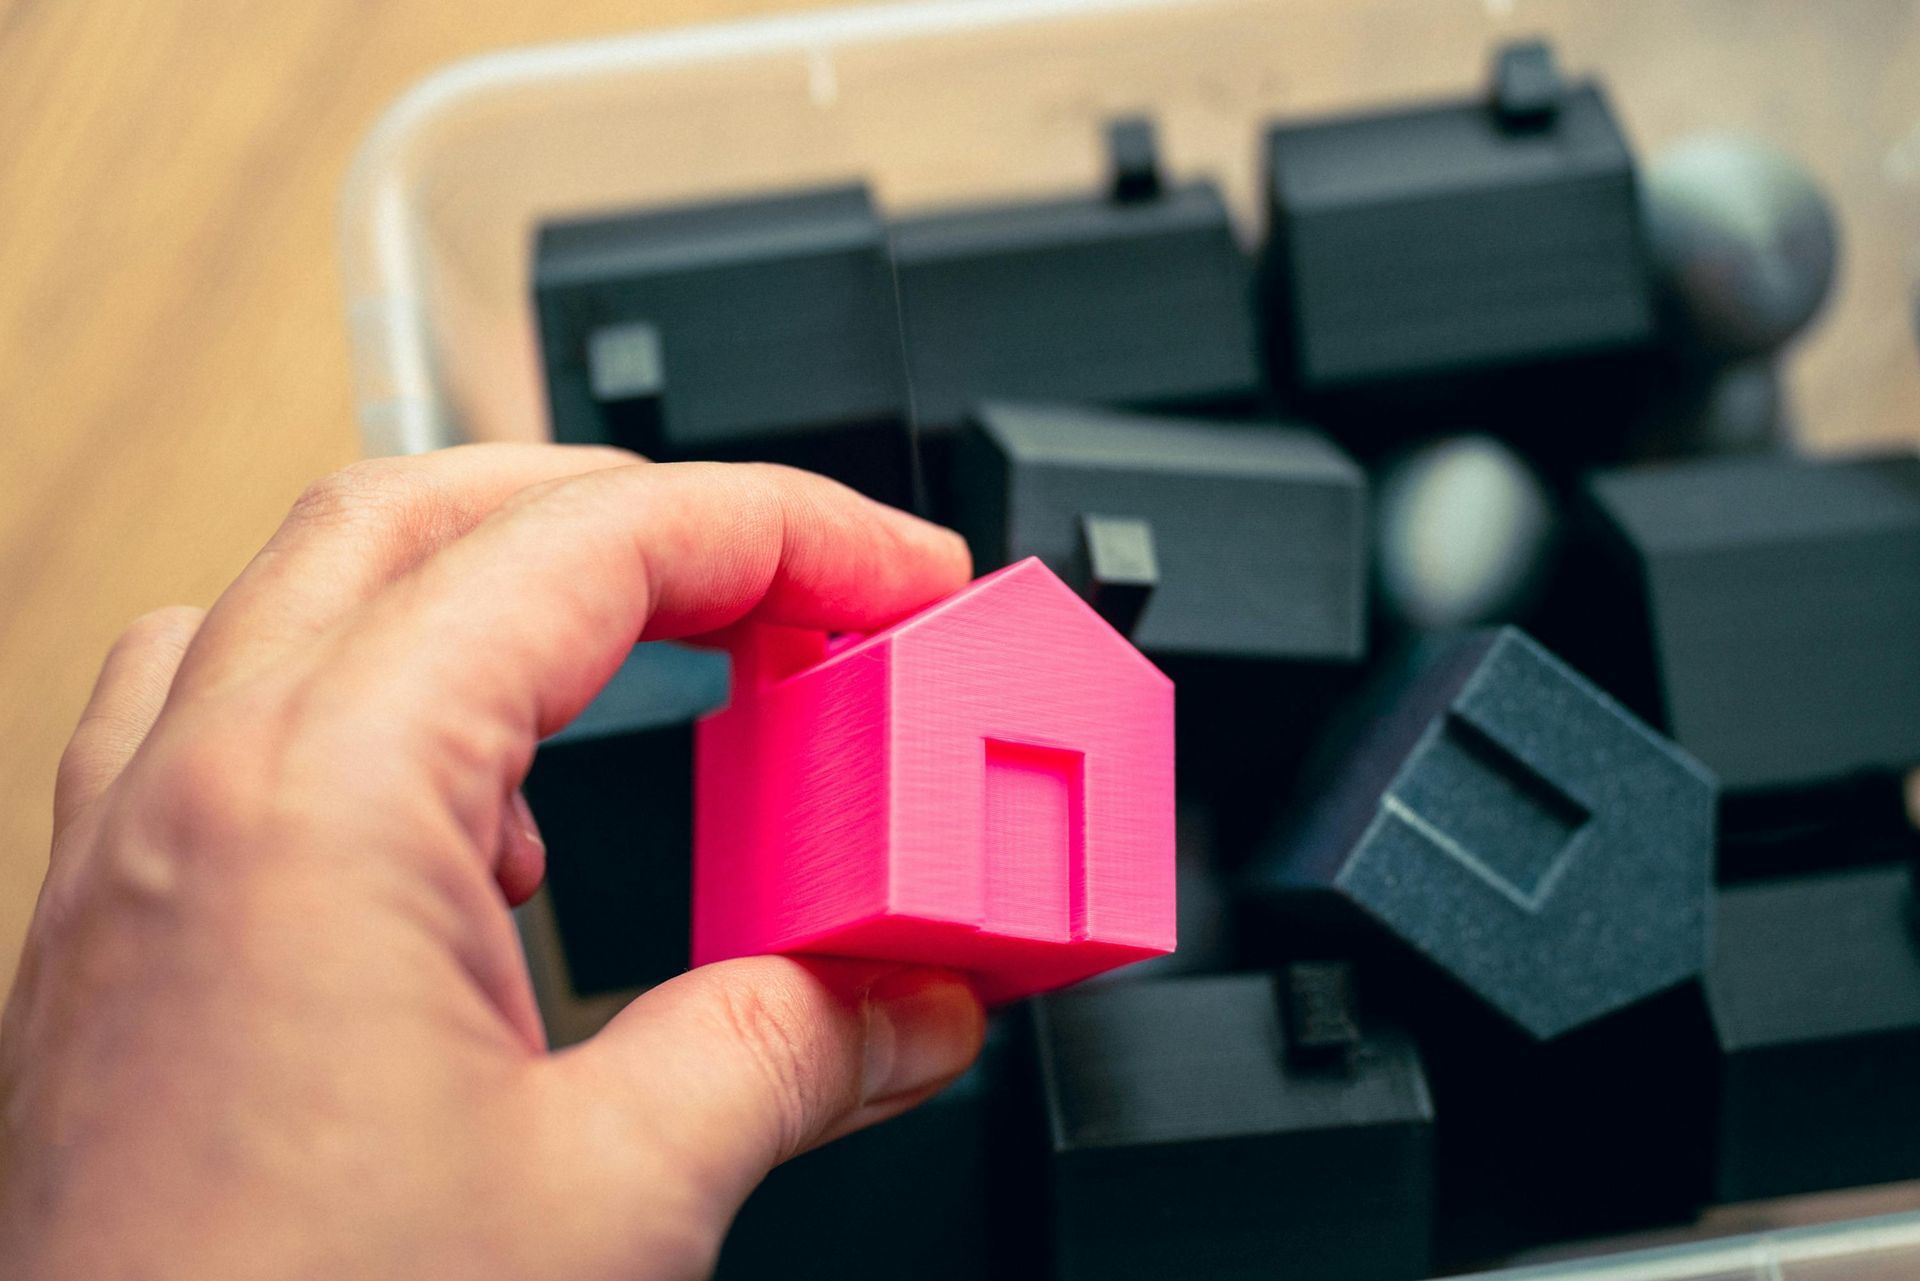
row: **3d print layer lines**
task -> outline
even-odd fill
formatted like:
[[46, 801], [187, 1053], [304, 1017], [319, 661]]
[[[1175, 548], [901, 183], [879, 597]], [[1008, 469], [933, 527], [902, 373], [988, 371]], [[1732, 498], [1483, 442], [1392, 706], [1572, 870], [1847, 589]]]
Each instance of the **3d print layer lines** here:
[[988, 1000], [1010, 1000], [1171, 950], [1175, 944], [1173, 685], [1042, 563], [1027, 558], [878, 634], [830, 646], [822, 634], [760, 627], [736, 651], [733, 702], [700, 722], [697, 732], [693, 959], [696, 964], [746, 954], [796, 952], [902, 960], [969, 971]]

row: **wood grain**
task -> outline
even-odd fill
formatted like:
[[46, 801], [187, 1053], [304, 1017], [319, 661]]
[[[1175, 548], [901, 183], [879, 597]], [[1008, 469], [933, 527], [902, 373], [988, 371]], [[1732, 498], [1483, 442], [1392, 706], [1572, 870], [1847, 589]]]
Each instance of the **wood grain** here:
[[[0, 416], [0, 689], [8, 731], [0, 748], [0, 987], [4, 989], [44, 866], [54, 766], [107, 645], [137, 613], [173, 601], [208, 604], [268, 534], [305, 483], [356, 456], [335, 250], [335, 203], [352, 149], [388, 101], [434, 66], [490, 48], [812, 6], [808, 0], [594, 0], [547, 6], [476, 0], [391, 4], [153, 0], [137, 5], [0, 1]], [[1920, 18], [1905, 0], [1871, 0], [1834, 11], [1777, 0], [1709, 0], [1673, 7], [1674, 40], [1625, 35], [1612, 7], [1545, 1], [1518, 19], [1567, 40], [1576, 65], [1604, 69], [1641, 144], [1706, 124], [1760, 129], [1808, 156], [1839, 198], [1849, 237], [1849, 267], [1834, 321], [1807, 350], [1797, 382], [1832, 408], [1808, 433], [1826, 444], [1920, 439], [1920, 399], [1903, 266], [1920, 220], [1883, 177], [1883, 137], [1920, 119]], [[1301, 42], [1281, 52], [1299, 105], [1356, 97], [1386, 74], [1396, 82], [1453, 85], [1479, 57], [1490, 12], [1514, 6], [1449, 0], [1407, 6], [1418, 22], [1387, 27], [1351, 18], [1345, 0], [1287, 0], [1301, 13]], [[1821, 77], [1817, 112], [1784, 112], [1811, 95], [1780, 90], [1719, 50], [1715, 32], [1773, 41]]]

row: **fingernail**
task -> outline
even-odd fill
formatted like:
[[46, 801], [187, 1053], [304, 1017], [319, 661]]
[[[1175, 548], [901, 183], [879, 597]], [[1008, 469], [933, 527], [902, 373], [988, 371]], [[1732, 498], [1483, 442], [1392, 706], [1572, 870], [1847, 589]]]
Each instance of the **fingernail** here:
[[512, 795], [511, 806], [513, 821], [519, 826], [521, 835], [536, 849], [544, 851], [545, 844], [524, 793], [516, 789]]
[[869, 1104], [924, 1090], [964, 1072], [978, 1052], [984, 1031], [984, 1013], [978, 999], [962, 979], [939, 971], [908, 969], [885, 975], [870, 988], [862, 1102]]

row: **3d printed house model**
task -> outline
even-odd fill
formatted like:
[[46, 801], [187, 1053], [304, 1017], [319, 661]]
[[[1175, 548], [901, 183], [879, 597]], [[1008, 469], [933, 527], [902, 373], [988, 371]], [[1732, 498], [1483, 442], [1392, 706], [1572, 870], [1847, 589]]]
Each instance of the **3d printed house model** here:
[[733, 701], [697, 729], [693, 958], [696, 964], [743, 954], [801, 952], [914, 961], [970, 971], [988, 1000], [1005, 1000], [1052, 988], [1174, 947], [1173, 692], [1171, 683], [1044, 565], [1029, 558], [880, 633], [834, 646], [822, 634], [761, 627], [736, 653]]

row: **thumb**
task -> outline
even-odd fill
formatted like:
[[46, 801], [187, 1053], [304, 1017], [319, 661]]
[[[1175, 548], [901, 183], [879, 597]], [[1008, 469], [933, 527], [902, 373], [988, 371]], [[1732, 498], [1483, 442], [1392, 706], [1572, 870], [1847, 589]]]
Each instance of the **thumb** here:
[[[565, 1070], [587, 1077], [569, 1085], [586, 1093], [602, 1145], [611, 1124], [637, 1153], [633, 1168], [642, 1179], [658, 1178], [662, 1169], [686, 1175], [694, 1206], [715, 1215], [719, 1231], [772, 1166], [821, 1142], [898, 1114], [935, 1093], [969, 1066], [983, 1043], [985, 1012], [970, 986], [956, 974], [892, 963], [756, 956], [708, 965], [659, 986], [632, 1002], [592, 1040], [564, 1054]], [[609, 1188], [626, 1212], [651, 1188]]]

